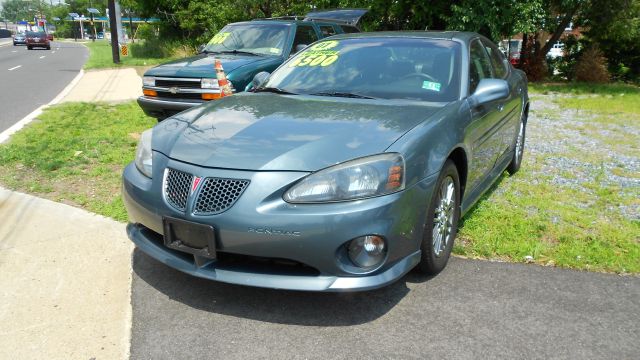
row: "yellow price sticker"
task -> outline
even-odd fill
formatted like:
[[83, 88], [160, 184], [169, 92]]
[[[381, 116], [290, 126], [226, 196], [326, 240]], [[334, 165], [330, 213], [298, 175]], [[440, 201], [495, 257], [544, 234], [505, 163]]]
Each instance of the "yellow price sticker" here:
[[221, 44], [229, 37], [231, 33], [230, 32], [226, 32], [224, 33], [219, 33], [214, 36], [210, 41], [209, 44]]
[[316, 51], [314, 50], [309, 50], [299, 56], [290, 63], [289, 67], [319, 66], [325, 67], [330, 65], [337, 61], [339, 57], [339, 51], [321, 50]]
[[314, 45], [309, 49], [312, 50], [327, 50], [336, 47], [339, 43], [338, 41], [332, 40], [330, 41], [325, 41]]

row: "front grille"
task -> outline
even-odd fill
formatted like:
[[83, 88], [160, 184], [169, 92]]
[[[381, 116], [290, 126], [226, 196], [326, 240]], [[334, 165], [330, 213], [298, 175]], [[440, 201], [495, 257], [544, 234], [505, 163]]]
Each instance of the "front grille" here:
[[232, 206], [238, 199], [249, 184], [248, 180], [227, 179], [217, 178], [206, 178], [203, 184], [196, 201], [194, 212], [195, 214], [204, 215], [217, 214], [223, 212]]
[[182, 211], [186, 210], [187, 201], [193, 178], [194, 177], [190, 174], [172, 169], [168, 169], [164, 186], [165, 198], [169, 204], [178, 210]]
[[158, 96], [159, 98], [180, 99], [195, 99], [202, 100], [202, 94], [200, 93], [178, 93], [174, 94], [169, 92], [159, 91], [157, 91]]
[[155, 79], [155, 87], [168, 87], [166, 88], [175, 87], [180, 88], [197, 89], [201, 89], [201, 82], [199, 78], [195, 81], [176, 78], [177, 79]]

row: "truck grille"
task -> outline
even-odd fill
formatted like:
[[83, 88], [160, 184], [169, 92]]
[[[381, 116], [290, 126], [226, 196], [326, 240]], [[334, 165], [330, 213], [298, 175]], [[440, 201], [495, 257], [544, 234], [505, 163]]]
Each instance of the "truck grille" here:
[[190, 174], [172, 169], [167, 169], [167, 173], [164, 188], [165, 197], [168, 203], [177, 210], [184, 211], [186, 210], [187, 201], [193, 178]]
[[201, 215], [217, 214], [223, 212], [232, 206], [241, 195], [249, 184], [248, 180], [225, 179], [217, 178], [206, 178], [198, 196], [196, 202], [194, 213]]
[[157, 91], [158, 97], [158, 98], [179, 99], [193, 99], [202, 100], [202, 94], [200, 93], [179, 93], [173, 94], [169, 92], [161, 91]]
[[183, 79], [177, 78], [173, 79], [167, 78], [160, 79], [155, 79], [155, 87], [164, 87], [168, 88], [175, 87], [180, 88], [197, 89], [201, 89], [201, 79]]

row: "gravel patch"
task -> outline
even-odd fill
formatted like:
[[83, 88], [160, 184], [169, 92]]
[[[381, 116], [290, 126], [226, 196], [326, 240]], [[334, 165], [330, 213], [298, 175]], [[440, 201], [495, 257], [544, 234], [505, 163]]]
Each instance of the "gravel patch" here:
[[[637, 176], [640, 172], [640, 158], [624, 152], [624, 147], [607, 144], [604, 139], [636, 137], [640, 139], [640, 126], [600, 123], [593, 123], [596, 116], [574, 109], [562, 109], [552, 100], [558, 97], [567, 95], [555, 94], [551, 95], [534, 95], [532, 98], [527, 130], [527, 138], [526, 149], [529, 155], [525, 161], [531, 162], [533, 174], [539, 176], [554, 185], [576, 189], [592, 194], [593, 183], [602, 187], [615, 189], [621, 197], [638, 196], [640, 192], [640, 180]], [[640, 205], [621, 205], [616, 209], [625, 219], [640, 220]], [[628, 177], [623, 174], [637, 174]], [[636, 123], [640, 124], [640, 118]], [[619, 170], [623, 170], [621, 176]]]

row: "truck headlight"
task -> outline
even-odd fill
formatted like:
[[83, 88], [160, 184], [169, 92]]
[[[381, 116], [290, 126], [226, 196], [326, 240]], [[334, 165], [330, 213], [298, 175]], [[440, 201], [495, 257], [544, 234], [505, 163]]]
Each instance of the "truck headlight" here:
[[215, 78], [202, 78], [201, 81], [201, 88], [204, 89], [217, 89], [219, 88], [219, 84], [217, 79]]
[[155, 77], [149, 76], [143, 76], [143, 86], [155, 87]]

